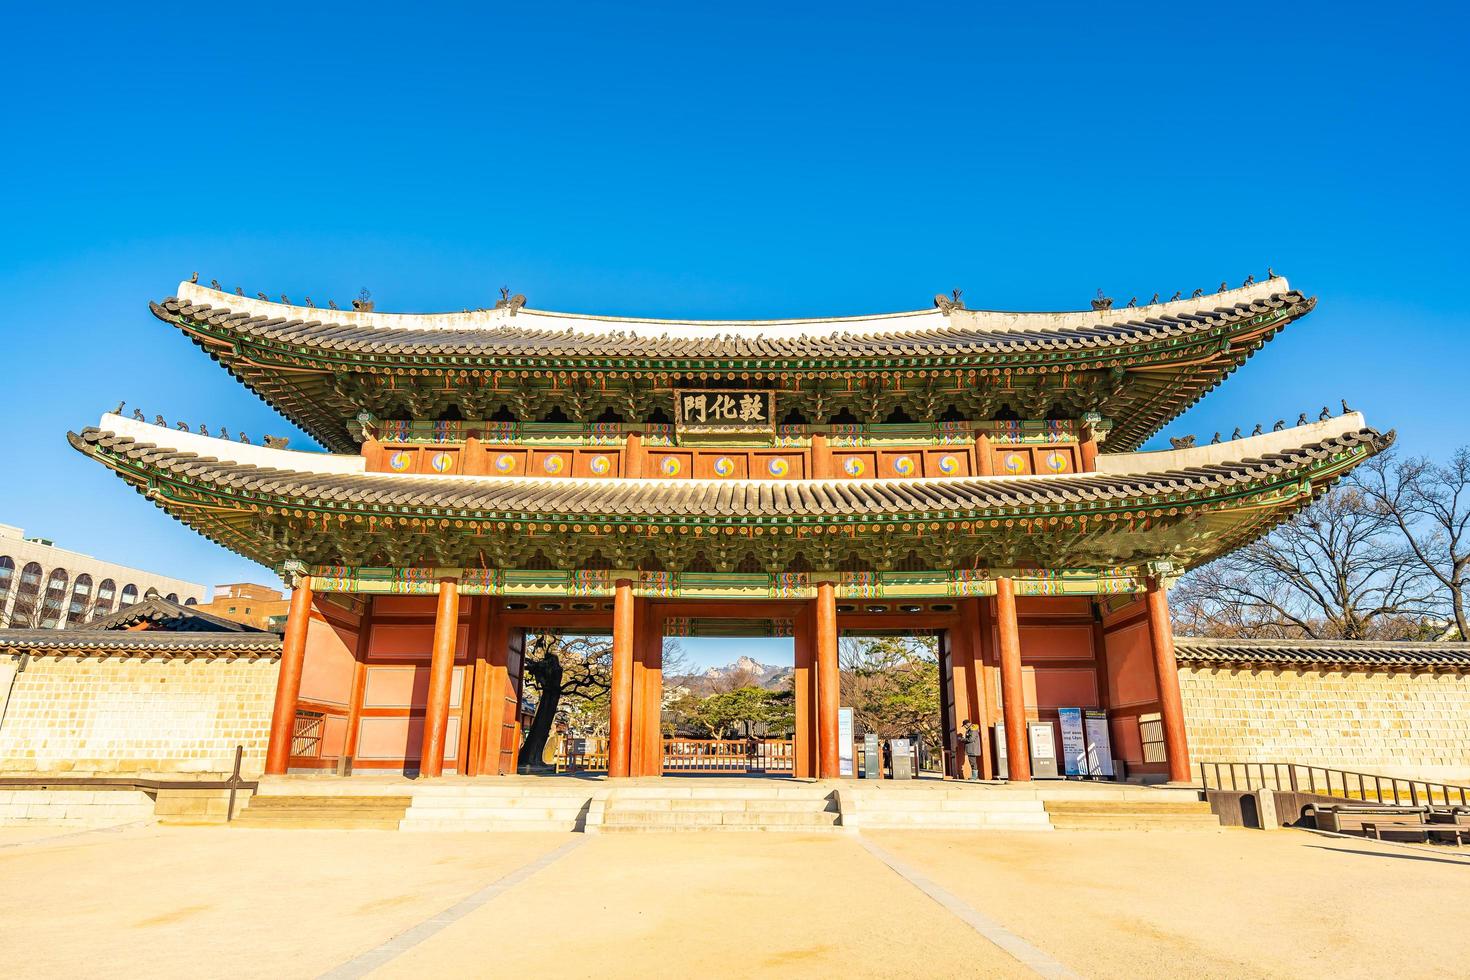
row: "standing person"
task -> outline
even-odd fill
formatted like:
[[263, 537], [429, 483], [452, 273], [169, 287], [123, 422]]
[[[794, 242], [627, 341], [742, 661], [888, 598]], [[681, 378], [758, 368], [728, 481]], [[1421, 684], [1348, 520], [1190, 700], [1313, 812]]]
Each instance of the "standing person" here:
[[969, 772], [968, 779], [978, 781], [981, 773], [981, 757], [983, 750], [982, 742], [983, 734], [980, 728], [967, 719], [962, 722], [962, 731], [963, 749], [967, 760]]

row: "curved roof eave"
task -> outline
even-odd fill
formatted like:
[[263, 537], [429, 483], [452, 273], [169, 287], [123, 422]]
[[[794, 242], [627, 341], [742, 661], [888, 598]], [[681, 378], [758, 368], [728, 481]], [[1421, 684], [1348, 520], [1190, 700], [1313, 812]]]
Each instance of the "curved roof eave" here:
[[387, 514], [429, 508], [437, 515], [483, 514], [505, 519], [554, 519], [611, 520], [653, 518], [819, 520], [832, 519], [888, 519], [927, 513], [1015, 514], [1018, 509], [1100, 508], [1244, 491], [1263, 481], [1287, 479], [1296, 472], [1327, 469], [1343, 454], [1359, 459], [1387, 446], [1393, 438], [1363, 425], [1362, 415], [1354, 413], [1329, 421], [1214, 446], [1132, 455], [1141, 466], [1123, 468], [1120, 457], [1108, 457], [1109, 471], [1058, 476], [798, 481], [557, 478], [482, 476], [423, 476], [363, 472], [364, 459], [253, 446], [160, 428], [107, 414], [99, 427], [68, 435], [74, 447], [116, 468], [127, 465], [156, 478], [178, 479], [209, 493], [258, 500], [286, 498], [308, 507], [369, 507]]
[[395, 314], [286, 305], [224, 293], [185, 282], [174, 296], [152, 306], [159, 318], [207, 321], [227, 331], [332, 352], [408, 356], [592, 356], [621, 358], [690, 359], [732, 356], [772, 360], [815, 352], [853, 356], [898, 356], [919, 351], [936, 356], [961, 354], [970, 349], [1039, 353], [1067, 349], [1107, 350], [1196, 331], [1306, 300], [1282, 277], [1206, 296], [1138, 307], [1053, 313], [952, 310], [925, 310], [866, 316], [785, 320], [689, 321], [590, 316], [524, 309], [487, 309], [441, 314]]

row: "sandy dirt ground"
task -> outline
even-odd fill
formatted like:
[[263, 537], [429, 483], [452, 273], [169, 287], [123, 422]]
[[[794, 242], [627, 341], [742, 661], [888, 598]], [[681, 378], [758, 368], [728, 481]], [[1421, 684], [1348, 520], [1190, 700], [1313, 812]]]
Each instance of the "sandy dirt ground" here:
[[[33, 829], [0, 831], [0, 969], [5, 976], [312, 977], [332, 970], [457, 906], [465, 914], [387, 961], [378, 977], [431, 975], [577, 977], [726, 976], [1029, 976], [1033, 973], [846, 835], [672, 834], [614, 836], [425, 834], [138, 827], [119, 831], [37, 837]], [[1343, 841], [1297, 832], [1228, 831], [1217, 833], [870, 833], [865, 839], [1079, 976], [1381, 976], [1390, 961], [1396, 977], [1463, 976], [1470, 972], [1470, 859], [1449, 848], [1408, 848]], [[572, 839], [578, 844], [535, 873], [469, 907], [464, 903], [507, 875], [554, 854]]]

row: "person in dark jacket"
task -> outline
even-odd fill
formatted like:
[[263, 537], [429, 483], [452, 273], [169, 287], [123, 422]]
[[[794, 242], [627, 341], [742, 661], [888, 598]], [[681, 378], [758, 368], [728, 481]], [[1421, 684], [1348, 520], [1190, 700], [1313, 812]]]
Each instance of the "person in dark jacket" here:
[[977, 780], [981, 778], [982, 733], [981, 729], [966, 718], [961, 724], [960, 741], [969, 766], [969, 774], [967, 778], [971, 780]]

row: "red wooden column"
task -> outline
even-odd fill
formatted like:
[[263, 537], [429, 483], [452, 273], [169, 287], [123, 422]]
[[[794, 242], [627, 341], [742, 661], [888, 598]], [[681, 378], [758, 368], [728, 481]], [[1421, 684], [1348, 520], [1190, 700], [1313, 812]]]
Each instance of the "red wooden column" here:
[[976, 460], [976, 475], [987, 476], [994, 475], [993, 458], [990, 439], [988, 433], [982, 431], [976, 438], [975, 448]]
[[614, 606], [609, 748], [609, 777], [626, 777], [630, 775], [632, 729], [633, 671], [635, 635], [635, 614], [632, 581], [620, 578], [615, 585]]
[[815, 634], [817, 677], [819, 752], [819, 778], [839, 778], [840, 771], [838, 714], [840, 701], [840, 679], [838, 659], [838, 634], [836, 620], [835, 588], [832, 582], [819, 582], [815, 602]]
[[284, 639], [264, 771], [268, 775], [286, 774], [294, 731], [295, 716], [300, 690], [308, 630], [312, 608], [312, 585], [310, 576], [300, 575], [292, 593]]
[[1192, 776], [1169, 610], [1166, 591], [1157, 578], [1152, 576], [1147, 579], [1146, 602], [1170, 782], [1189, 783]]
[[995, 608], [1006, 746], [1010, 780], [1029, 781], [1031, 777], [1027, 739], [1024, 688], [1014, 587], [1012, 579], [1002, 577], [996, 580]]
[[811, 478], [816, 479], [830, 479], [834, 477], [834, 470], [828, 437], [825, 433], [816, 433], [811, 436], [811, 461], [812, 465]]
[[661, 714], [663, 694], [662, 663], [662, 617], [655, 614], [649, 600], [636, 600], [641, 609], [636, 621], [639, 634], [640, 660], [643, 665], [643, 677], [640, 692], [643, 702], [642, 715], [643, 737], [642, 760], [642, 774], [646, 776], [661, 776], [663, 768], [663, 735], [661, 723]]
[[361, 720], [367, 672], [366, 662], [371, 640], [371, 624], [373, 605], [373, 598], [369, 596], [365, 599], [366, 607], [359, 620], [358, 637], [355, 653], [354, 674], [352, 682], [352, 693], [347, 720], [347, 730], [344, 743], [343, 755], [350, 763], [355, 759], [360, 736]]
[[450, 700], [458, 636], [458, 582], [452, 578], [440, 579], [432, 649], [419, 771], [421, 776], [438, 778], [442, 773], [445, 753]]
[[1081, 472], [1095, 472], [1097, 468], [1097, 459], [1099, 442], [1097, 432], [1093, 425], [1084, 417], [1081, 428], [1079, 446], [1080, 466]]
[[956, 604], [959, 610], [954, 629], [949, 631], [948, 641], [950, 668], [951, 717], [944, 720], [947, 755], [954, 763], [952, 776], [959, 779], [963, 770], [962, 750], [956, 748], [956, 737], [963, 721], [969, 720], [984, 728], [988, 727], [985, 710], [982, 702], [980, 672], [983, 668], [979, 655], [979, 600], [965, 599]]
[[625, 478], [639, 478], [643, 476], [645, 454], [641, 433], [628, 433], [625, 438], [625, 450], [621, 475]]
[[793, 688], [795, 697], [795, 728], [793, 744], [794, 760], [793, 776], [797, 778], [813, 778], [818, 770], [816, 747], [818, 740], [815, 720], [817, 716], [815, 673], [815, 647], [812, 603], [804, 603], [797, 614], [794, 623], [795, 647]]

